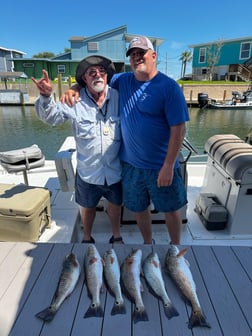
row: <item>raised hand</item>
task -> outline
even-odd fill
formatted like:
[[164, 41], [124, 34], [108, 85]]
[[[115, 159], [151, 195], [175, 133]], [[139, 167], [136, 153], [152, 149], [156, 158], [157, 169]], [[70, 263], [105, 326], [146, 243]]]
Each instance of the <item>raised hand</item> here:
[[33, 77], [31, 77], [32, 80], [35, 84], [40, 92], [41, 95], [48, 97], [51, 95], [53, 89], [49, 79], [47, 71], [43, 69], [42, 72], [43, 76], [42, 79], [38, 80], [37, 80]]

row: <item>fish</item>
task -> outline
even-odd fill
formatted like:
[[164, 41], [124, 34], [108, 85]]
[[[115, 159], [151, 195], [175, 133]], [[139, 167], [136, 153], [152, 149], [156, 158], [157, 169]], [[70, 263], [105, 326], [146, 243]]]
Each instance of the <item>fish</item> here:
[[177, 310], [172, 303], [167, 293], [162, 273], [160, 261], [157, 252], [152, 252], [143, 260], [143, 271], [145, 279], [151, 293], [162, 301], [164, 309], [165, 316], [169, 319], [173, 318], [171, 317], [180, 316]]
[[84, 318], [93, 317], [104, 317], [104, 312], [101, 306], [100, 298], [100, 294], [103, 288], [103, 260], [94, 244], [89, 244], [85, 252], [84, 259], [84, 265], [85, 275], [88, 292], [88, 294], [91, 299], [91, 303], [88, 309], [84, 315]]
[[104, 263], [104, 275], [106, 283], [110, 293], [115, 297], [114, 305], [113, 306], [111, 311], [111, 315], [121, 314], [125, 314], [126, 310], [123, 297], [122, 294], [120, 280], [120, 267], [117, 256], [115, 250], [112, 248], [105, 252], [103, 257]]
[[74, 253], [70, 253], [70, 254], [66, 256], [63, 262], [61, 274], [58, 283], [51, 305], [45, 309], [36, 314], [35, 316], [47, 322], [52, 321], [60, 307], [66, 298], [69, 297], [74, 290], [76, 286], [81, 273], [81, 268], [79, 262]]
[[131, 253], [126, 257], [121, 266], [121, 273], [122, 287], [130, 301], [134, 303], [134, 310], [132, 314], [132, 318], [135, 323], [142, 321], [149, 321], [148, 316], [143, 302], [141, 293], [143, 290], [143, 288], [140, 277], [141, 272], [142, 250], [138, 249], [132, 249]]
[[198, 326], [211, 328], [204, 315], [196, 292], [196, 286], [191, 272], [189, 267], [189, 263], [184, 257], [185, 253], [187, 252], [187, 248], [179, 250], [177, 246], [171, 245], [167, 251], [165, 263], [169, 274], [179, 289], [181, 294], [186, 301], [190, 304], [192, 308], [191, 315], [188, 322], [188, 328], [191, 329]]

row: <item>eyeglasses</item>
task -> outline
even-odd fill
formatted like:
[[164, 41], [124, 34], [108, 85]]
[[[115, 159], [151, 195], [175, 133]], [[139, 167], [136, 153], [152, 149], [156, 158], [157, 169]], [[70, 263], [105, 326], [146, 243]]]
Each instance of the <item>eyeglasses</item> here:
[[105, 69], [103, 68], [97, 69], [99, 68], [92, 68], [94, 69], [89, 69], [91, 70], [87, 71], [87, 75], [90, 77], [94, 77], [98, 74], [96, 73], [99, 72], [100, 76], [105, 76], [107, 73]]

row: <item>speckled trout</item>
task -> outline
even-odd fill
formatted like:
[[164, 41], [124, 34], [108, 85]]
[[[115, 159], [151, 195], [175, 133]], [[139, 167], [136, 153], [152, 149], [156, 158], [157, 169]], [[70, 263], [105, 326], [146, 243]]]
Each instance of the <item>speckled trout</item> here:
[[201, 308], [196, 291], [196, 286], [192, 274], [190, 270], [188, 261], [183, 257], [186, 252], [186, 248], [180, 251], [175, 245], [171, 245], [167, 251], [166, 260], [166, 265], [169, 273], [171, 277], [174, 281], [181, 292], [182, 296], [190, 303], [192, 307], [192, 312], [189, 321], [188, 326], [191, 330], [194, 327], [199, 326], [211, 328], [206, 319]]
[[172, 303], [168, 295], [166, 290], [165, 285], [163, 278], [160, 262], [157, 252], [152, 252], [143, 260], [143, 271], [146, 281], [151, 293], [162, 301], [164, 309], [165, 314], [168, 319], [170, 319], [175, 316], [180, 315]]
[[133, 319], [134, 323], [141, 321], [148, 321], [148, 316], [142, 299], [141, 292], [143, 288], [140, 278], [141, 269], [142, 251], [139, 249], [133, 249], [131, 253], [126, 257], [121, 267], [121, 274], [122, 282], [125, 293], [128, 297], [135, 305], [133, 313]]
[[37, 317], [49, 323], [54, 317], [60, 307], [66, 298], [70, 296], [74, 289], [78, 281], [80, 274], [81, 270], [80, 265], [75, 255], [71, 253], [64, 258], [62, 270], [56, 290], [51, 305], [47, 308], [36, 314], [36, 318]]

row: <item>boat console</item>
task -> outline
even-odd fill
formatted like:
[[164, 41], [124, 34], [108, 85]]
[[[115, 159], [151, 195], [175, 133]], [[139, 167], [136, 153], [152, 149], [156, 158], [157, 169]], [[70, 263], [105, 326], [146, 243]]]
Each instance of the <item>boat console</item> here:
[[196, 201], [196, 210], [206, 227], [210, 230], [222, 229], [226, 227], [230, 234], [237, 234], [241, 235], [252, 234], [252, 223], [247, 220], [250, 218], [252, 201], [252, 146], [234, 135], [231, 134], [213, 135], [208, 139], [205, 145], [205, 150], [208, 155], [207, 165], [203, 184], [200, 195]]

